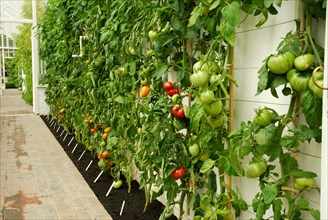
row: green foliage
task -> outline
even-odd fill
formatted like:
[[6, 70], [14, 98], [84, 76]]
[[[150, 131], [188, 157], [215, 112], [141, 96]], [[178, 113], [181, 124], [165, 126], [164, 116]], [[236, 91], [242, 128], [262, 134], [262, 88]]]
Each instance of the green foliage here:
[[[231, 51], [235, 41], [235, 32], [241, 21], [239, 12], [243, 10], [246, 14], [262, 15], [263, 19], [256, 26], [262, 25], [270, 14], [276, 13], [274, 5], [280, 6], [281, 1], [208, 1], [134, 1], [126, 0], [104, 1], [88, 1], [84, 0], [68, 1], [50, 0], [43, 20], [39, 25], [40, 53], [46, 64], [46, 78], [48, 86], [46, 93], [46, 101], [50, 106], [52, 115], [88, 149], [96, 156], [105, 150], [109, 150], [109, 158], [115, 166], [106, 167], [103, 160], [100, 166], [118, 180], [123, 174], [130, 186], [132, 176], [132, 166], [136, 166], [140, 174], [140, 186], [145, 192], [146, 199], [145, 210], [151, 201], [166, 193], [167, 205], [160, 219], [172, 214], [173, 204], [180, 205], [180, 219], [184, 213], [183, 206], [186, 197], [190, 198], [189, 204], [199, 217], [218, 219], [226, 217], [232, 213], [225, 208], [231, 204], [237, 217], [249, 207], [238, 193], [226, 185], [223, 173], [243, 176], [242, 159], [251, 153], [257, 159], [266, 154], [270, 157], [270, 162], [283, 157], [282, 146], [291, 146], [277, 141], [282, 131], [278, 123], [286, 118], [277, 116], [269, 126], [262, 128], [251, 123], [243, 123], [240, 131], [230, 134], [227, 127], [227, 106], [222, 105], [222, 110], [209, 112], [206, 106], [216, 102], [224, 103], [229, 98], [228, 87], [234, 81], [229, 74], [229, 65], [231, 61]], [[277, 185], [270, 181], [268, 186], [260, 185], [265, 191], [264, 195], [259, 195], [254, 203], [260, 217], [273, 202], [277, 213], [282, 210], [276, 191], [286, 181], [284, 176]], [[179, 88], [181, 98], [175, 103], [163, 88], [169, 72], [177, 77], [174, 87]], [[198, 76], [203, 82], [197, 87], [191, 84], [190, 77], [195, 71], [198, 60], [203, 64], [199, 69], [208, 73]], [[199, 98], [202, 92], [210, 89], [214, 93], [214, 100], [204, 105]], [[171, 113], [176, 103], [184, 108], [186, 117], [177, 119]], [[172, 179], [172, 172], [178, 167], [186, 167], [185, 177], [178, 180]], [[140, 98], [139, 89], [146, 84], [151, 89], [148, 95]], [[193, 143], [199, 145], [199, 154], [192, 156], [188, 150]], [[286, 160], [286, 170], [297, 169], [297, 162]], [[112, 127], [103, 145], [104, 127]], [[259, 91], [269, 88], [268, 84], [271, 80], [268, 76]], [[311, 138], [315, 135], [304, 135], [308, 130], [301, 128], [298, 135]], [[274, 169], [273, 165], [269, 165], [267, 170], [261, 177], [267, 176]], [[82, 52], [79, 47], [79, 37], [84, 35]], [[271, 151], [267, 138], [275, 144], [276, 150]], [[184, 128], [173, 125], [176, 120], [182, 123]], [[71, 57], [81, 52], [83, 56], [76, 58]], [[277, 81], [276, 87], [282, 83]], [[217, 194], [218, 186], [221, 193]]]

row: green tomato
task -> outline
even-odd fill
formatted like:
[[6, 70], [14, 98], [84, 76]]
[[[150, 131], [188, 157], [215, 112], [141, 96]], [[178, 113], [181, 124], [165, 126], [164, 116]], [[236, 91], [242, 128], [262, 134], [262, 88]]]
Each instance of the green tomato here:
[[204, 71], [197, 71], [199, 72], [195, 72], [191, 75], [190, 80], [192, 84], [196, 87], [201, 87], [206, 86], [209, 81], [210, 76], [209, 76], [208, 72]]
[[199, 145], [196, 143], [192, 144], [194, 145], [189, 146], [189, 148], [188, 148], [191, 155], [194, 156], [198, 156], [200, 151]]
[[295, 57], [291, 52], [287, 52], [283, 54], [272, 55], [268, 60], [267, 65], [271, 72], [275, 73], [276, 74], [283, 74], [293, 67], [293, 65]]
[[117, 189], [121, 187], [123, 182], [121, 181], [123, 180], [118, 180], [117, 182], [116, 180], [113, 186], [116, 190]]
[[175, 104], [179, 104], [181, 100], [181, 98], [180, 94], [174, 94], [172, 97], [172, 102]]
[[128, 74], [128, 69], [122, 66], [120, 67], [119, 67], [118, 71], [121, 76], [127, 76]]
[[291, 85], [291, 86], [295, 91], [299, 92], [303, 92], [307, 91], [309, 87], [310, 75], [306, 74], [302, 74], [302, 73], [295, 69], [292, 69], [288, 71], [286, 76], [287, 78], [287, 79]]
[[182, 129], [186, 128], [186, 126], [185, 122], [180, 120], [176, 118], [174, 118], [173, 123], [173, 125], [178, 131]]
[[211, 103], [214, 99], [215, 98], [214, 96], [214, 92], [210, 90], [205, 90], [205, 91], [201, 93], [200, 99], [202, 103], [203, 104], [207, 104]]
[[203, 105], [205, 113], [209, 115], [210, 116], [216, 116], [220, 114], [223, 108], [223, 105], [221, 100], [216, 100], [208, 104]]
[[295, 188], [301, 190], [310, 190], [313, 186], [314, 188], [315, 183], [315, 179], [313, 178], [296, 178], [295, 181]]
[[154, 54], [154, 50], [147, 50], [146, 55], [148, 56], [146, 57], [150, 57]]
[[221, 113], [217, 116], [213, 117], [214, 116], [207, 117], [207, 120], [210, 125], [214, 128], [218, 128], [223, 126], [227, 121], [227, 115], [225, 113]]
[[311, 54], [305, 54], [300, 56], [299, 56], [295, 58], [294, 63], [295, 68], [300, 71], [304, 71], [310, 68], [314, 61], [314, 56]]
[[261, 126], [264, 127], [270, 124], [272, 119], [272, 116], [270, 110], [269, 110], [265, 108], [261, 109], [256, 115], [255, 114], [254, 121], [256, 124]]
[[158, 35], [156, 31], [150, 30], [148, 34], [148, 36], [151, 42], [154, 42], [157, 38]]
[[315, 80], [319, 86], [323, 87], [323, 76], [324, 76], [322, 71], [318, 71], [317, 73], [316, 71], [312, 77], [314, 77], [310, 79], [309, 83], [309, 87], [313, 92], [315, 95], [322, 99], [323, 95], [323, 90], [317, 86], [315, 84], [313, 80]]
[[203, 161], [203, 162], [210, 158], [210, 151], [206, 149], [205, 149], [199, 157], [199, 160]]
[[98, 166], [102, 171], [106, 171], [107, 167], [107, 163], [105, 159], [100, 159], [98, 162]]
[[256, 162], [248, 163], [245, 168], [245, 173], [248, 178], [255, 178], [259, 177], [267, 170], [267, 166], [266, 162], [262, 161], [258, 161], [260, 162]]
[[196, 62], [193, 66], [193, 72], [205, 71], [207, 72], [209, 71], [209, 67], [208, 64], [201, 61]]

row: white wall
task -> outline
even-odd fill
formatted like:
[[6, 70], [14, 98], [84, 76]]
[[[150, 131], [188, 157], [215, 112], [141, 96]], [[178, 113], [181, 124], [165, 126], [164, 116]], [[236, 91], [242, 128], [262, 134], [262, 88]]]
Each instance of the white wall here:
[[[266, 106], [273, 108], [279, 113], [286, 113], [289, 106], [290, 97], [286, 97], [280, 94], [278, 99], [273, 97], [270, 92], [264, 92], [257, 96], [255, 96], [257, 88], [258, 77], [258, 72], [262, 64], [263, 59], [271, 54], [276, 53], [276, 49], [279, 43], [287, 33], [296, 29], [295, 19], [299, 19], [301, 15], [301, 8], [300, 1], [283, 1], [281, 8], [277, 7], [278, 11], [278, 15], [274, 16], [271, 15], [266, 23], [262, 27], [258, 28], [254, 27], [257, 22], [260, 18], [249, 17], [241, 26], [238, 31], [235, 48], [235, 77], [239, 85], [235, 90], [235, 111], [234, 128], [239, 128], [240, 122], [245, 121], [252, 120], [255, 114], [254, 109]], [[300, 149], [301, 151], [297, 156], [299, 161], [300, 167], [306, 170], [315, 172], [320, 174], [321, 168], [321, 144], [313, 143], [308, 144], [303, 144]], [[258, 182], [254, 180], [242, 178], [233, 178], [233, 185], [238, 188], [249, 205], [257, 192]], [[322, 47], [324, 46], [325, 30], [325, 24], [321, 20], [318, 24], [314, 25], [313, 34], [320, 43]], [[311, 201], [310, 206], [320, 210], [320, 198], [318, 193], [311, 193], [304, 196]], [[240, 219], [248, 219], [254, 215], [250, 212], [243, 215]], [[317, 183], [320, 187], [320, 175], [317, 179]], [[301, 122], [305, 120], [301, 118]]]

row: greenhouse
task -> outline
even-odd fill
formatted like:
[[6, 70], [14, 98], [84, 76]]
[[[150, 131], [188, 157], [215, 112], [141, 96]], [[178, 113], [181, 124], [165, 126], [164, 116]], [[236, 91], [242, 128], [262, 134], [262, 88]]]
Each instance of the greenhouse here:
[[184, 220], [257, 219], [291, 220], [302, 219], [328, 219], [328, 106], [327, 53], [325, 49], [328, 42], [327, 0], [150, 0], [146, 1], [128, 0], [0, 0], [0, 128], [1, 146], [0, 217], [5, 220], [28, 219], [115, 219], [129, 220], [180, 219]]

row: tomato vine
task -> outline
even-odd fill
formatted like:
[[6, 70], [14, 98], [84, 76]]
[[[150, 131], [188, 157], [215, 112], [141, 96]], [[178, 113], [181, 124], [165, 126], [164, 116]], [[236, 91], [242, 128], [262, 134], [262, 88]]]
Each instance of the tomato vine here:
[[[278, 187], [287, 187], [285, 183], [290, 176], [312, 178], [314, 174], [297, 169], [297, 161], [289, 155], [299, 142], [314, 138], [319, 139], [319, 123], [312, 118], [314, 112], [307, 111], [310, 126], [299, 126], [293, 131], [295, 136], [285, 136], [278, 141], [288, 123], [292, 121], [294, 116], [294, 104], [296, 92], [286, 86], [283, 94], [292, 95], [290, 112], [280, 117], [274, 110], [268, 110], [271, 118], [270, 123], [262, 127], [251, 122], [242, 124], [240, 129], [232, 133], [227, 130], [228, 108], [225, 103], [229, 98], [229, 86], [237, 83], [230, 75], [232, 52], [236, 35], [236, 29], [242, 23], [241, 10], [246, 15], [263, 16], [256, 26], [264, 24], [270, 14], [277, 14], [276, 6], [281, 7], [282, 0], [262, 1], [179, 0], [139, 1], [118, 0], [101, 2], [84, 0], [68, 1], [50, 0], [45, 17], [40, 24], [41, 54], [47, 65], [48, 88], [46, 94], [53, 116], [97, 157], [106, 151], [107, 164], [103, 157], [98, 164], [101, 169], [110, 172], [117, 182], [124, 176], [129, 187], [135, 170], [139, 171], [139, 185], [145, 192], [146, 200], [145, 211], [150, 202], [162, 195], [166, 195], [166, 207], [161, 217], [162, 220], [172, 214], [174, 205], [180, 205], [179, 219], [187, 211], [183, 209], [185, 202], [194, 212], [195, 219], [221, 219], [231, 217], [233, 211], [226, 207], [232, 206], [236, 217], [249, 208], [238, 191], [233, 190], [224, 180], [224, 173], [233, 176], [244, 176], [244, 170], [241, 163], [246, 155], [253, 154], [255, 164], [266, 154], [271, 162], [279, 158], [284, 176], [279, 181], [268, 184], [274, 165], [269, 165], [259, 173], [262, 192], [253, 199], [253, 207], [259, 220], [269, 204], [273, 204], [275, 210], [281, 206], [281, 200], [276, 199]], [[275, 90], [279, 85], [288, 84], [287, 79], [273, 75], [268, 69], [266, 64], [267, 58], [264, 66], [259, 73], [258, 93], [270, 88], [275, 97]], [[285, 51], [290, 46], [294, 55], [300, 55], [300, 36], [289, 33], [284, 42], [290, 41], [294, 44], [285, 43], [280, 50]], [[317, 102], [317, 110], [320, 106], [319, 99], [309, 92], [303, 95], [304, 99], [312, 99]], [[176, 89], [173, 95], [165, 84], [169, 78], [173, 78], [171, 90]], [[277, 150], [272, 151], [268, 143], [277, 143]], [[301, 101], [303, 109], [307, 109], [307, 101]], [[293, 194], [287, 192], [286, 197], [295, 200]], [[79, 46], [80, 35], [83, 43], [82, 52]], [[73, 58], [73, 54], [81, 54], [81, 57]], [[110, 132], [104, 132], [107, 127], [111, 127]]]

